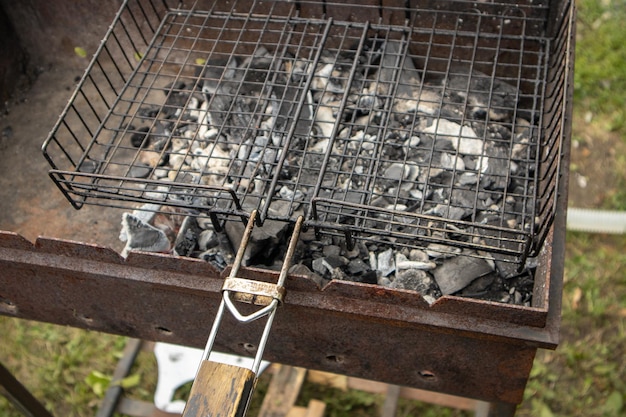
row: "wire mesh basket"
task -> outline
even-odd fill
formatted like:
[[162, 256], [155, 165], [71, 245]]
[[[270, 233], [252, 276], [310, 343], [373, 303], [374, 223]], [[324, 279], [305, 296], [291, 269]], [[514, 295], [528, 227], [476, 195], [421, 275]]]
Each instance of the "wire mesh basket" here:
[[565, 118], [570, 63], [571, 5], [567, 2], [471, 2], [462, 0], [414, 2], [394, 1], [351, 3], [266, 1], [196, 2], [125, 0], [58, 122], [42, 147], [51, 167], [50, 176], [75, 208], [90, 204], [129, 208], [141, 203], [176, 207], [190, 214], [210, 215], [216, 226], [234, 216], [246, 220], [253, 209], [259, 210], [259, 225], [268, 219], [293, 222], [298, 215], [305, 214], [305, 227], [314, 227], [318, 233], [344, 236], [349, 244], [357, 239], [410, 247], [438, 244], [451, 250], [470, 249], [478, 256], [493, 257], [520, 264], [538, 253], [554, 216], [563, 139], [567, 136]]

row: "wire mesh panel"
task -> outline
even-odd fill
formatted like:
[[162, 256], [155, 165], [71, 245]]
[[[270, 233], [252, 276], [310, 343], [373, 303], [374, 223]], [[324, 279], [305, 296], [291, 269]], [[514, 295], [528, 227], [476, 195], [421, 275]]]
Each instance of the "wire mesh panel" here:
[[456, 1], [411, 6], [391, 1], [384, 5], [306, 2], [197, 2], [190, 6], [140, 0], [125, 2], [59, 122], [44, 145], [44, 152], [53, 167], [50, 175], [74, 205], [99, 204], [126, 207], [142, 201], [179, 207], [197, 214], [246, 216], [253, 209], [259, 209], [261, 223], [268, 219], [291, 221], [304, 212], [306, 225], [321, 233], [413, 247], [427, 243], [474, 250], [477, 257], [498, 254], [517, 262], [536, 252], [552, 216], [559, 156], [561, 115], [555, 110], [546, 121], [546, 91], [557, 110], [564, 92], [551, 84], [563, 83], [562, 70], [547, 80], [548, 66], [564, 68], [566, 58], [560, 41], [556, 57], [551, 57], [553, 37], [547, 35], [547, 5], [480, 4]]

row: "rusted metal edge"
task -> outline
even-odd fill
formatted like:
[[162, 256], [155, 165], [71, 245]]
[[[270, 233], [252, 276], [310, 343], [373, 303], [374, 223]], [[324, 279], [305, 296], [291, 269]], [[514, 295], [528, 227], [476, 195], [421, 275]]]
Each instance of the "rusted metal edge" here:
[[[28, 241], [14, 233], [0, 232], [0, 281], [1, 313], [24, 318], [69, 324], [67, 318], [57, 316], [61, 313], [53, 298], [46, 302], [44, 294], [37, 296], [39, 285], [52, 285], [58, 292], [64, 291], [63, 297], [69, 300], [81, 289], [72, 286], [71, 282], [95, 281], [107, 294], [81, 294], [96, 305], [106, 296], [118, 297], [122, 295], [140, 303], [144, 293], [158, 286], [182, 303], [189, 302], [184, 294], [192, 294], [196, 297], [205, 298], [207, 303], [219, 298], [224, 276], [205, 262], [159, 254], [134, 253], [125, 260], [111, 250], [96, 246], [45, 238], [38, 239], [35, 245], [28, 245]], [[355, 283], [334, 283], [321, 292], [308, 280], [290, 276], [286, 284], [287, 294], [285, 302], [295, 307], [308, 308], [358, 316], [368, 320], [390, 321], [402, 326], [426, 327], [442, 332], [460, 332], [471, 337], [479, 337], [552, 348], [556, 346], [554, 331], [549, 323], [541, 327], [516, 324], [495, 318], [474, 317], [471, 313], [478, 308], [475, 300], [467, 300], [471, 308], [463, 307], [464, 300], [450, 299], [429, 308], [422, 305], [423, 301], [418, 294]], [[264, 281], [276, 278], [271, 271], [241, 268], [240, 277]], [[116, 333], [115, 326], [98, 325], [94, 323], [77, 323], [85, 327]], [[510, 310], [510, 306], [484, 303], [486, 308], [504, 311]], [[124, 287], [132, 285], [140, 293], [120, 294]], [[57, 310], [55, 315], [41, 317], [36, 310]], [[20, 303], [31, 305], [34, 309], [22, 309]], [[513, 308], [513, 311], [524, 313], [524, 308]], [[21, 292], [22, 296], [19, 301], [13, 299]], [[112, 303], [108, 308], [123, 308]]]
[[[314, 283], [290, 275], [285, 284], [287, 294], [274, 322], [264, 359], [275, 362], [489, 401], [520, 403], [537, 348], [555, 348], [558, 330], [550, 310], [546, 327], [538, 328], [440, 312], [400, 303], [412, 294], [405, 292], [398, 293], [398, 303], [392, 303], [392, 293], [380, 297], [356, 298], [348, 292], [341, 294], [328, 288], [319, 292]], [[47, 322], [150, 340], [200, 347], [204, 346], [208, 333], [206, 326], [215, 316], [220, 300], [224, 274], [216, 274], [209, 265], [155, 254], [139, 254], [126, 260], [113, 256], [108, 250], [64, 241], [39, 239], [34, 246], [16, 234], [0, 233], [0, 314], [26, 319]], [[235, 319], [225, 318], [215, 344], [218, 351], [246, 356], [254, 355], [262, 326], [250, 322], [243, 328]], [[241, 268], [239, 277], [259, 279], [270, 272]], [[370, 294], [373, 289], [357, 285], [349, 288], [359, 295]], [[51, 249], [56, 246], [61, 254]]]

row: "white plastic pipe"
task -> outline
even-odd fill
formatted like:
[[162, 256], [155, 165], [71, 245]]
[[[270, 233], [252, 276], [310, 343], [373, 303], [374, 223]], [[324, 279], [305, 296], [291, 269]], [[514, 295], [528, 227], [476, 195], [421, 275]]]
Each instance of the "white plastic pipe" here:
[[626, 212], [590, 209], [572, 208], [568, 208], [567, 219], [567, 230], [595, 233], [600, 233], [621, 234], [626, 233]]

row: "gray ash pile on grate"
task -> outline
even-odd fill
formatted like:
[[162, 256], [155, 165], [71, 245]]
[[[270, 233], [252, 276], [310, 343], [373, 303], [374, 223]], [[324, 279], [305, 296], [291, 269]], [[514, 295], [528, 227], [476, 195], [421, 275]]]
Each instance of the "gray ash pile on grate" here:
[[[164, 103], [139, 108], [144, 126], [128, 128], [128, 140], [140, 153], [129, 171], [131, 177], [209, 186], [231, 190], [241, 197], [243, 211], [266, 206], [264, 225], [255, 228], [243, 264], [279, 270], [293, 219], [301, 215], [320, 223], [352, 226], [358, 232], [352, 248], [340, 234], [327, 233], [320, 227], [310, 227], [302, 236], [291, 272], [311, 278], [322, 286], [331, 279], [354, 281], [419, 292], [430, 303], [447, 294], [529, 306], [533, 289], [533, 267], [531, 258], [520, 273], [512, 258], [480, 250], [481, 244], [495, 236], [474, 231], [475, 225], [497, 225], [497, 236], [533, 233], [533, 196], [536, 144], [531, 116], [524, 118], [517, 108], [518, 88], [463, 65], [429, 81], [406, 55], [402, 41], [372, 41], [358, 56], [349, 52], [323, 53], [315, 66], [287, 54], [279, 58], [262, 47], [248, 57], [208, 63], [196, 76], [178, 80], [164, 88]], [[231, 263], [245, 226], [239, 219], [225, 221], [224, 231], [217, 232], [205, 211], [167, 207], [175, 200], [190, 200], [190, 206], [226, 211], [234, 204], [221, 190], [189, 195], [162, 185], [146, 189], [145, 193], [155, 202], [123, 215], [121, 239], [127, 243], [126, 250], [167, 252], [206, 259], [221, 270]], [[360, 212], [370, 208], [377, 214], [360, 217]], [[324, 202], [312, 214], [313, 199]], [[402, 235], [406, 230], [415, 232], [414, 239]], [[422, 216], [415, 228], [413, 213]]]

